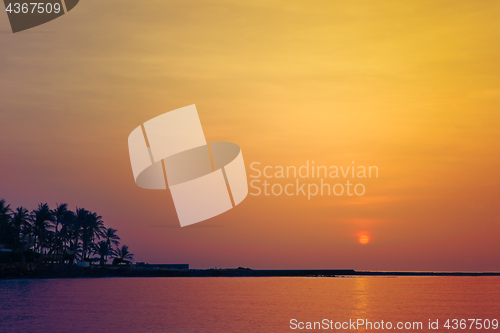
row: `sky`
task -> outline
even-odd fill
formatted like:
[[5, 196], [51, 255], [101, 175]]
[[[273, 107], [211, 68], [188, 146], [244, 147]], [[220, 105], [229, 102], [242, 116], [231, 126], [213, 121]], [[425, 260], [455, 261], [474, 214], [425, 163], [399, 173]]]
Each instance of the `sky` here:
[[[378, 270], [500, 271], [500, 112], [500, 3], [465, 1], [228, 1], [155, 1], [84, 0], [66, 15], [36, 28], [13, 34], [6, 15], [0, 14], [0, 196], [14, 207], [22, 205], [32, 209], [42, 202], [84, 207], [101, 215], [107, 227], [115, 228], [138, 262], [190, 264], [192, 268], [245, 267], [268, 269], [316, 268]], [[240, 205], [218, 217], [181, 229], [169, 191], [143, 190], [134, 184], [126, 140], [133, 129], [160, 114], [195, 103], [207, 141], [229, 141], [240, 145], [249, 177], [256, 174], [249, 166], [256, 161], [262, 166], [302, 166], [308, 162], [328, 166], [378, 166], [379, 177], [361, 180], [367, 189], [363, 196], [282, 196], [249, 195]], [[296, 180], [270, 179], [283, 185]]]

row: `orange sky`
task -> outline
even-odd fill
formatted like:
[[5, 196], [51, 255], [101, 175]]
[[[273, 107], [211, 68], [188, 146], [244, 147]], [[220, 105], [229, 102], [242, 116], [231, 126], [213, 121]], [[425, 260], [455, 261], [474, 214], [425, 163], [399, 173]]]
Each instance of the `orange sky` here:
[[[195, 267], [310, 268], [344, 268], [390, 270], [500, 270], [500, 190], [500, 64], [500, 2], [404, 1], [159, 1], [136, 2], [85, 0], [67, 15], [36, 28], [12, 35], [6, 15], [0, 15], [0, 196], [13, 206], [24, 205], [31, 209], [42, 201], [53, 205], [64, 202], [99, 212], [109, 226], [118, 229], [124, 243], [130, 246], [136, 260], [154, 263], [188, 263]], [[313, 159], [317, 165], [378, 165], [380, 178], [367, 181], [364, 197], [296, 197], [250, 196], [232, 211], [190, 227], [180, 228], [169, 192], [142, 190], [134, 184], [127, 148], [127, 135], [138, 125], [162, 113], [196, 103], [207, 141], [229, 141], [240, 145], [247, 166], [256, 161], [266, 165], [302, 165]], [[371, 239], [365, 246], [358, 241], [363, 234]]]

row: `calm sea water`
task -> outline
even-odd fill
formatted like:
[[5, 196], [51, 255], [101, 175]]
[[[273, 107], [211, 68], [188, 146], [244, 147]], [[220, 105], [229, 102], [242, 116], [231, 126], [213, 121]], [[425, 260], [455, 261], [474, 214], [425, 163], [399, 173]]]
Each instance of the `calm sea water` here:
[[[405, 332], [461, 332], [500, 332], [500, 330], [449, 330], [442, 327], [446, 319], [500, 319], [500, 277], [357, 277], [353, 278], [113, 278], [89, 279], [11, 280], [0, 280], [0, 332], [227, 332], [286, 332], [309, 331], [290, 328], [290, 320], [295, 318], [299, 322], [330, 320], [338, 322], [360, 319], [367, 319], [373, 322], [423, 322], [423, 330], [409, 330]], [[427, 329], [429, 319], [433, 321], [439, 318], [440, 330]], [[349, 332], [361, 332], [366, 330], [360, 328]], [[379, 329], [372, 332], [388, 331]]]

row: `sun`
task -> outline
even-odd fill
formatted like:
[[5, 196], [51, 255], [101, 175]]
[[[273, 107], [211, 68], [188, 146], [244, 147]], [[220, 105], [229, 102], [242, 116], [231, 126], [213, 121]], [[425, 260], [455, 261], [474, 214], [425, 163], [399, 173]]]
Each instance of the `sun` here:
[[364, 244], [362, 245], [368, 244], [370, 240], [368, 236], [364, 235], [360, 236], [359, 236], [358, 240], [360, 244]]

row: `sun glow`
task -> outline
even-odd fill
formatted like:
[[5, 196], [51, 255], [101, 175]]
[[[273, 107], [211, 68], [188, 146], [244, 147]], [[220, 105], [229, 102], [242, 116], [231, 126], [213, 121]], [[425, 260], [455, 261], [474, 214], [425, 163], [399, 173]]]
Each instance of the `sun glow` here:
[[358, 240], [360, 244], [366, 245], [365, 244], [369, 243], [370, 240], [368, 236], [364, 235], [360, 236], [359, 236]]

